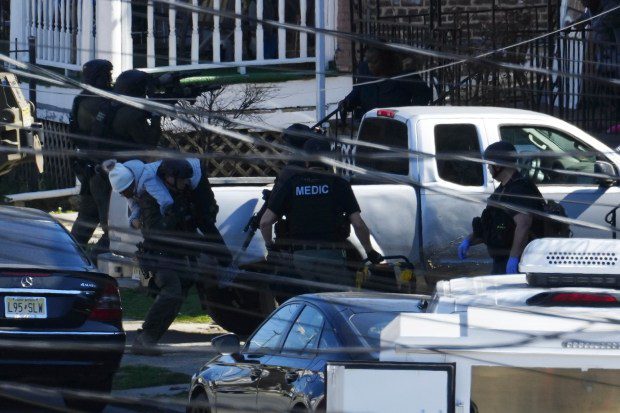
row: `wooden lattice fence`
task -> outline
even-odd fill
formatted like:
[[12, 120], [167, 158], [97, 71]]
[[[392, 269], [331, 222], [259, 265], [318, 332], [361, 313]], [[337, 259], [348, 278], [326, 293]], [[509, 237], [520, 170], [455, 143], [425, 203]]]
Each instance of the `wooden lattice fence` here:
[[[229, 137], [200, 133], [175, 133], [167, 132], [166, 136], [170, 147], [189, 154], [212, 154], [216, 156], [205, 161], [211, 177], [263, 177], [276, 176], [283, 165], [282, 161], [266, 158], [278, 153], [261, 145], [253, 145]], [[75, 176], [72, 169], [73, 155], [74, 148], [69, 135], [68, 125], [56, 122], [43, 121], [44, 135], [44, 172], [40, 175], [32, 162], [18, 166], [10, 173], [2, 177], [3, 184], [2, 191], [8, 193], [20, 193], [67, 188], [75, 186]], [[235, 130], [243, 134], [250, 134], [260, 141], [282, 143], [280, 134], [268, 132], [250, 132], [246, 130]]]
[[[207, 158], [206, 162], [210, 177], [265, 177], [276, 176], [283, 165], [282, 160], [272, 159], [278, 152], [260, 144], [251, 144], [226, 136], [200, 132], [191, 132], [179, 134], [166, 134], [171, 147], [177, 148], [183, 152], [188, 153], [208, 154], [214, 156]], [[236, 132], [254, 137], [258, 142], [275, 143], [283, 143], [280, 133], [249, 131], [245, 129], [235, 129]]]

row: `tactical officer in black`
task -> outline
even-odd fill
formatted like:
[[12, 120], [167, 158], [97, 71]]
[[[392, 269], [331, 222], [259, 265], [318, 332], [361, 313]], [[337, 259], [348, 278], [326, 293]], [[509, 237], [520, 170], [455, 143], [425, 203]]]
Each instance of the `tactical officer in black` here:
[[394, 107], [416, 105], [428, 105], [432, 99], [432, 91], [419, 75], [410, 75], [401, 79], [390, 79], [402, 73], [402, 62], [399, 56], [388, 50], [370, 48], [366, 53], [366, 59], [359, 69], [359, 78], [363, 84], [353, 86], [353, 90], [339, 103], [340, 110], [347, 112], [353, 112], [353, 118], [359, 121], [367, 111], [377, 108]]
[[[511, 274], [518, 273], [518, 266], [521, 255], [533, 232], [534, 215], [527, 210], [542, 211], [544, 199], [535, 184], [525, 177], [513, 166], [517, 161], [515, 148], [510, 142], [500, 141], [490, 145], [484, 152], [484, 159], [498, 164], [488, 164], [489, 171], [494, 179], [501, 182], [489, 199], [489, 204], [483, 212], [481, 217], [473, 219], [473, 232], [465, 238], [458, 248], [458, 256], [462, 259], [466, 258], [469, 247], [484, 242], [487, 247], [489, 254], [493, 259], [492, 274]], [[495, 202], [510, 204], [504, 208], [494, 204]], [[526, 209], [519, 212], [519, 208]]]
[[[268, 206], [260, 222], [260, 228], [268, 250], [274, 248], [272, 233], [272, 226], [284, 215], [287, 219], [288, 232], [286, 242], [292, 251], [295, 270], [302, 279], [349, 286], [353, 285], [353, 276], [346, 270], [345, 243], [350, 225], [353, 225], [356, 234], [371, 261], [376, 264], [382, 260], [381, 255], [372, 248], [369, 231], [360, 214], [360, 208], [348, 182], [327, 169], [324, 165], [318, 162], [306, 163], [306, 169], [295, 174], [282, 184], [280, 188], [271, 195]], [[308, 153], [327, 153], [330, 149], [321, 139], [311, 139], [305, 143], [304, 150]]]
[[[75, 173], [81, 184], [79, 209], [77, 218], [72, 228], [71, 233], [80, 245], [85, 248], [97, 226], [101, 225], [104, 233], [96, 245], [93, 255], [106, 251], [109, 247], [107, 221], [110, 191], [110, 186], [106, 176], [102, 175], [97, 167], [99, 160], [91, 156], [87, 158], [79, 156], [75, 159], [73, 165]], [[97, 149], [101, 146], [99, 142], [93, 142], [90, 138], [93, 125], [97, 114], [105, 99], [83, 90], [74, 100], [70, 117], [70, 130], [72, 134], [75, 147], [80, 151], [85, 151]], [[85, 63], [83, 67], [83, 81], [87, 84], [105, 90], [111, 90], [111, 79], [112, 65], [109, 61], [97, 59]]]
[[199, 183], [193, 187], [192, 180], [194, 173], [192, 166], [185, 160], [163, 160], [156, 175], [165, 183], [175, 203], [162, 214], [158, 202], [147, 192], [141, 195], [138, 202], [141, 209], [142, 233], [144, 238], [139, 254], [141, 269], [154, 275], [154, 281], [159, 290], [157, 297], [147, 314], [144, 322], [132, 346], [132, 352], [137, 354], [156, 355], [160, 353], [155, 346], [177, 315], [189, 289], [198, 279], [196, 265], [197, 257], [201, 254], [205, 254], [217, 260], [222, 267], [230, 264], [232, 257], [215, 225], [215, 220], [218, 208], [206, 174], [202, 174]]
[[[126, 150], [146, 150], [156, 148], [161, 139], [161, 116], [150, 112], [120, 103], [116, 101], [107, 101], [99, 110], [92, 132], [93, 137], [105, 140], [109, 150], [121, 151]], [[119, 94], [133, 97], [146, 98], [148, 91], [156, 84], [150, 74], [137, 70], [129, 70], [120, 74], [115, 83], [113, 91]]]

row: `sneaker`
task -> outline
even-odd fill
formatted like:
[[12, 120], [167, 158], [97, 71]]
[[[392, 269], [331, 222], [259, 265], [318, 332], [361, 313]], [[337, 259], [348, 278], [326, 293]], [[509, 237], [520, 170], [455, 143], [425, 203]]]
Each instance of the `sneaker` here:
[[152, 343], [145, 339], [143, 334], [138, 334], [135, 339], [131, 347], [131, 353], [135, 355], [158, 356], [162, 355], [162, 350], [158, 348], [157, 343]]

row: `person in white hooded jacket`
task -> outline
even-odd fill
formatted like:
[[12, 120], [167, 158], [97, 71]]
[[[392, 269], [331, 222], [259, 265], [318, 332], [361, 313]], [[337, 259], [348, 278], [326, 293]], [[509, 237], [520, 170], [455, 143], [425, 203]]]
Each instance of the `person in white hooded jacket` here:
[[[129, 220], [129, 224], [136, 229], [140, 229], [140, 209], [137, 200], [144, 192], [148, 192], [158, 202], [162, 215], [174, 203], [173, 199], [162, 180], [157, 175], [157, 171], [162, 161], [157, 161], [146, 164], [139, 160], [132, 160], [122, 163], [112, 160], [104, 161], [104, 167], [108, 172], [112, 189], [128, 199], [130, 211]], [[197, 187], [202, 175], [200, 164], [200, 160], [196, 158], [188, 158], [187, 160], [192, 167], [193, 174], [189, 183], [193, 190]]]

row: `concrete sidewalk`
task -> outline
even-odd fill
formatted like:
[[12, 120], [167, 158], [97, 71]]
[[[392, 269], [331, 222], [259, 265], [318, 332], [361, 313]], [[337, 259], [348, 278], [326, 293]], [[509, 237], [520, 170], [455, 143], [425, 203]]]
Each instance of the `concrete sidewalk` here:
[[[123, 326], [127, 334], [127, 344], [125, 353], [121, 362], [121, 367], [132, 365], [145, 365], [163, 368], [190, 376], [197, 372], [203, 365], [216, 355], [210, 343], [211, 338], [227, 332], [216, 325], [203, 323], [173, 323], [160, 342], [163, 354], [159, 356], [150, 356], [134, 355], [130, 353], [131, 345], [135, 337], [136, 331], [140, 328], [142, 321], [132, 321], [123, 321]], [[124, 397], [139, 397], [143, 398], [158, 397], [177, 397], [181, 394], [186, 394], [189, 389], [189, 379], [188, 382], [162, 386], [114, 391], [112, 395]]]

